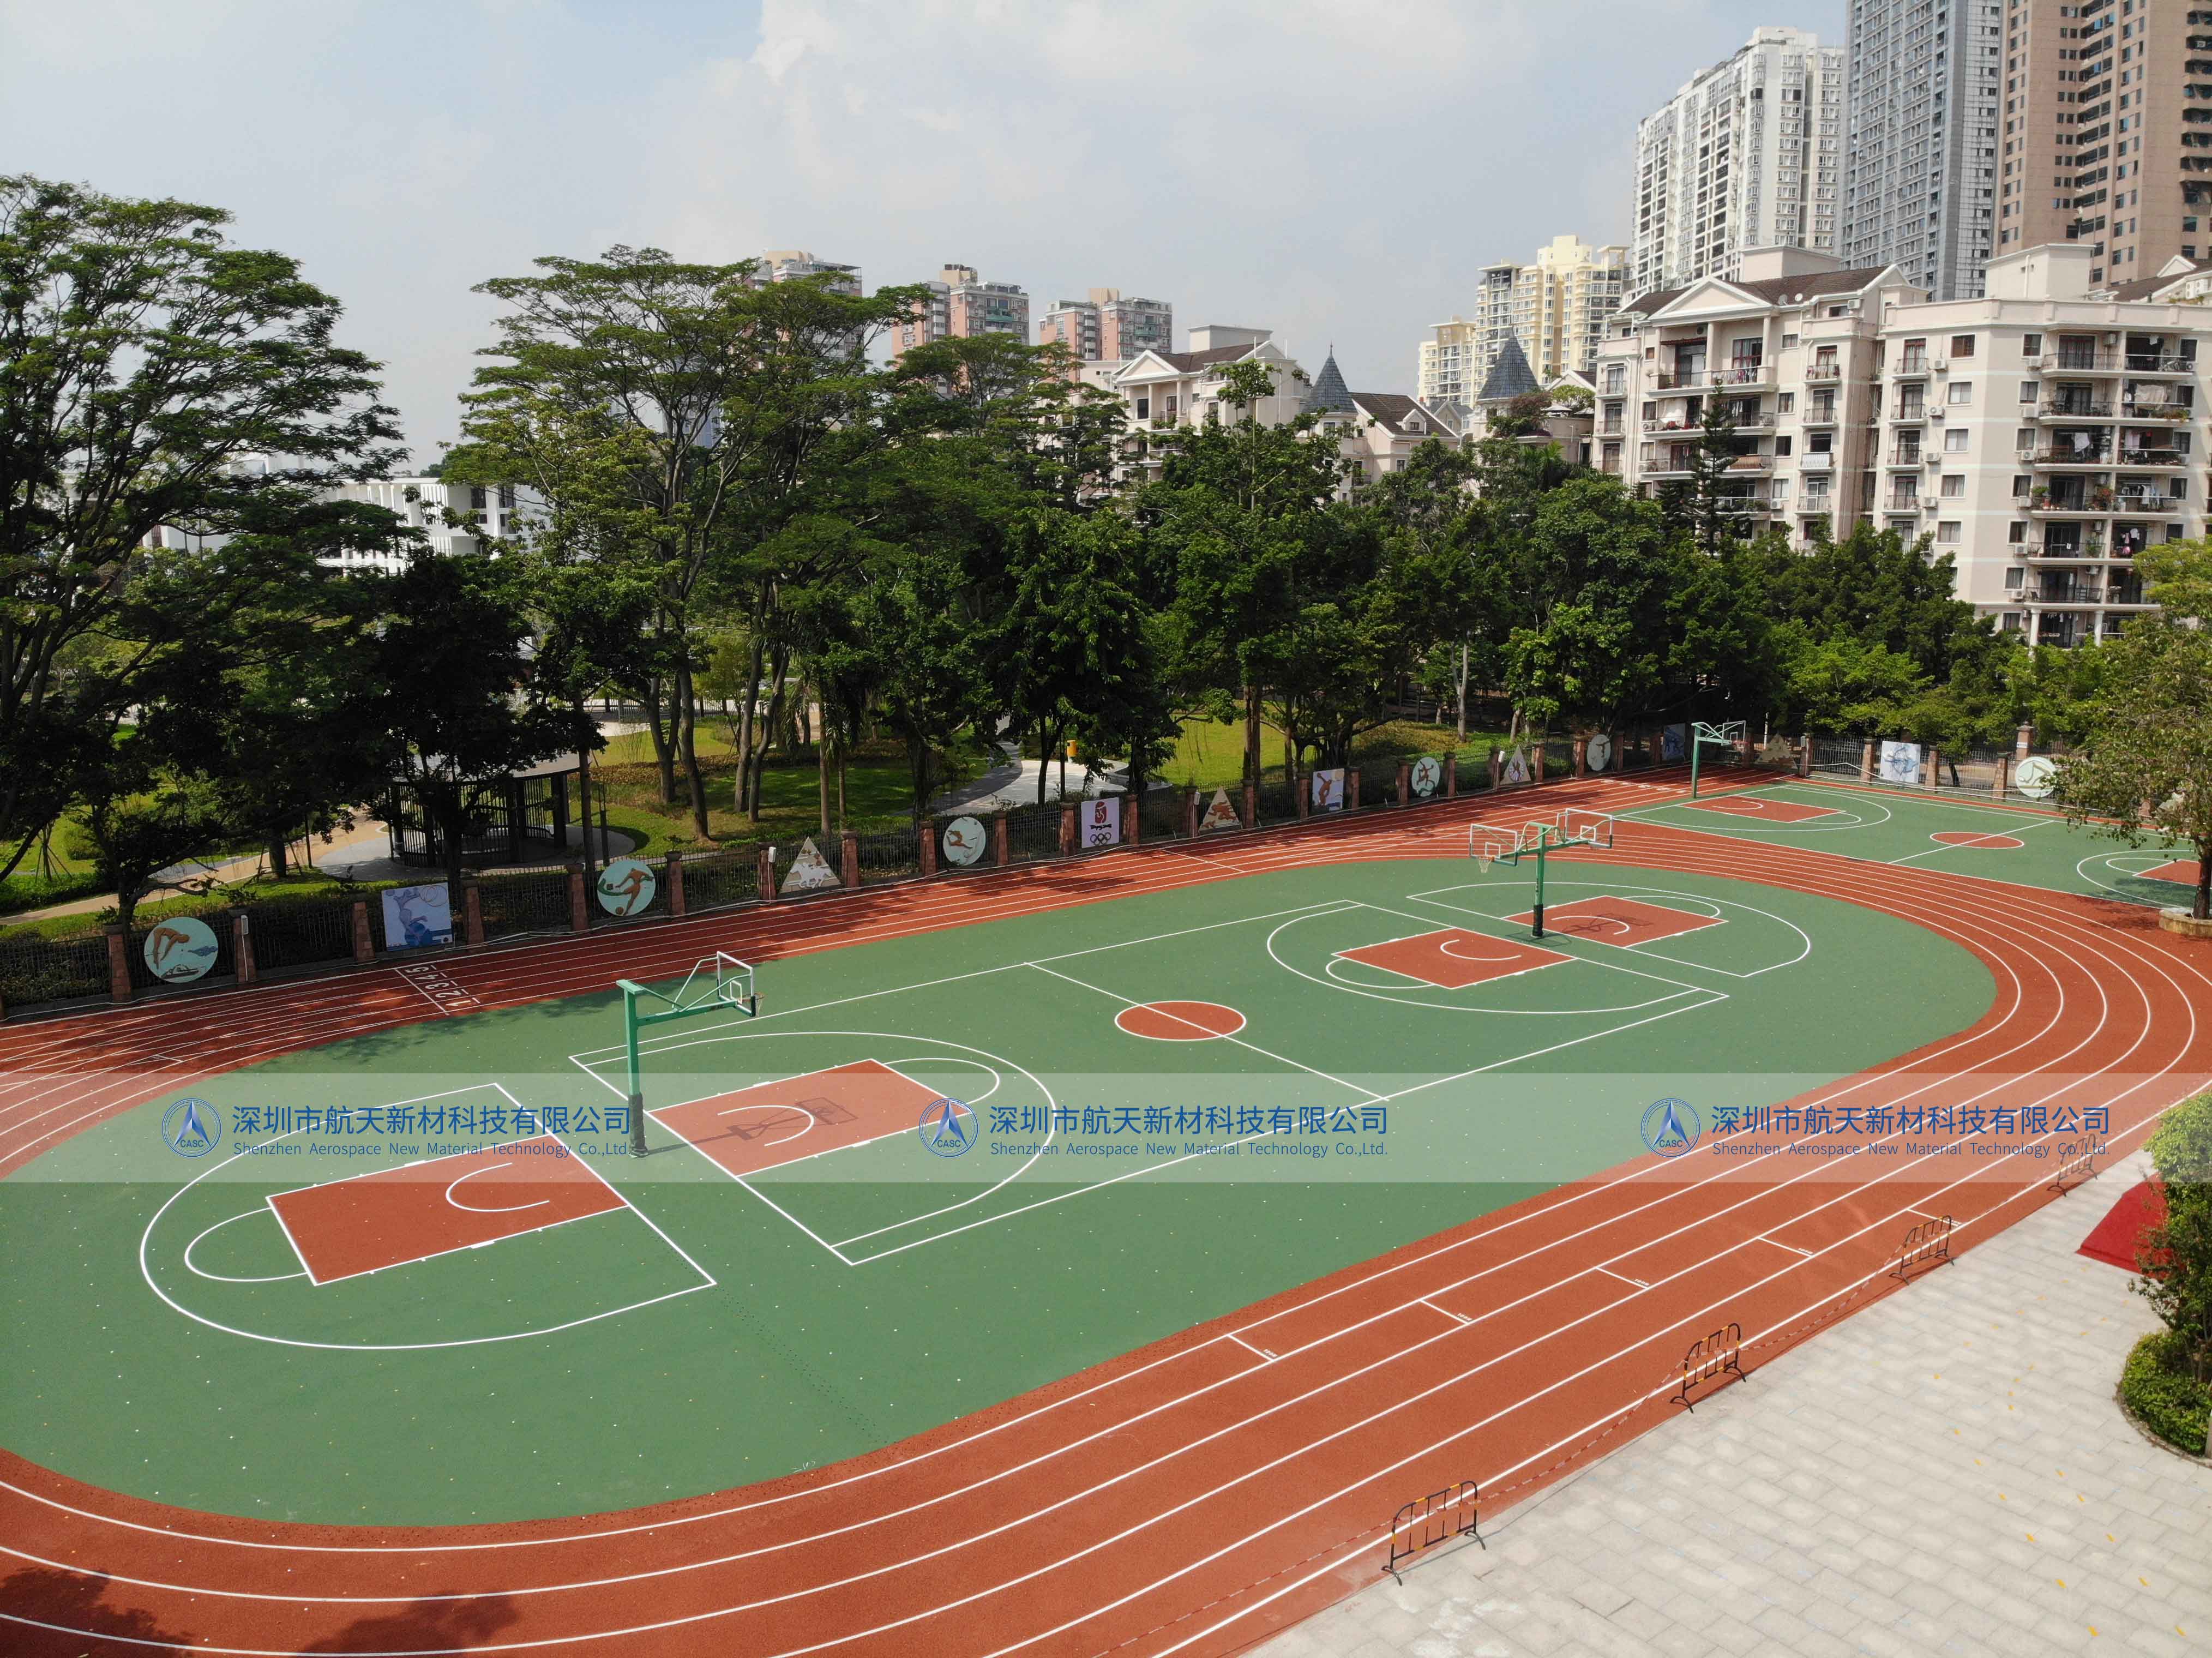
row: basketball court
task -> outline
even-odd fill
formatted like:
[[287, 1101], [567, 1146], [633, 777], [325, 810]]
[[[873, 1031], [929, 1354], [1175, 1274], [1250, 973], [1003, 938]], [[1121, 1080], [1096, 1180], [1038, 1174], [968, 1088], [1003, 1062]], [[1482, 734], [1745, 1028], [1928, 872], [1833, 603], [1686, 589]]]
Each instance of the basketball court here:
[[[41, 1319], [0, 1416], [0, 1519], [42, 1547], [99, 1559], [172, 1644], [221, 1649], [732, 1649], [779, 1657], [847, 1638], [914, 1650], [1069, 1637], [1085, 1650], [1225, 1652], [1388, 1549], [1393, 1509], [1439, 1485], [1506, 1506], [1911, 1277], [1914, 1265], [2056, 1197], [2140, 1134], [2179, 1078], [2209, 1064], [2164, 950], [2077, 897], [1945, 872], [1932, 860], [2093, 853], [2036, 820], [1959, 821], [1817, 788], [1760, 820], [1603, 781], [1083, 866], [938, 884], [441, 963], [460, 996], [435, 1008], [404, 985], [371, 1021], [356, 978], [175, 1007], [135, 1077], [120, 1023], [88, 1029], [106, 1066], [17, 1061], [0, 1129], [38, 1147], [0, 1186], [0, 1224], [18, 1281], [94, 1316]], [[1864, 1162], [1749, 1154], [1754, 1125], [1819, 1119], [1866, 1139]], [[395, 1536], [450, 1549], [436, 1584], [396, 1574], [378, 1551]], [[1146, 1540], [1196, 1503], [1215, 1547], [1164, 1558]], [[223, 1130], [189, 1158], [161, 1140], [163, 1116], [183, 1101]], [[1863, 836], [1864, 845], [1812, 859], [1788, 835]], [[329, 1548], [306, 1595], [284, 1550]], [[454, 1608], [392, 1630], [432, 1588]]]

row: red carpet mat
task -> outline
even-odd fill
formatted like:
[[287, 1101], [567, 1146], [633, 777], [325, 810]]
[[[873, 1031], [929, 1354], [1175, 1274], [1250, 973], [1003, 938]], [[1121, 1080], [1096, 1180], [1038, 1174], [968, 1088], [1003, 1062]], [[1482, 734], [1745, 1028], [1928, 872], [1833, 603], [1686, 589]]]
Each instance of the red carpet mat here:
[[2122, 1194], [2080, 1247], [2078, 1253], [2132, 1272], [2137, 1271], [2136, 1248], [2144, 1231], [2164, 1222], [2163, 1193], [2154, 1181], [2146, 1179]]

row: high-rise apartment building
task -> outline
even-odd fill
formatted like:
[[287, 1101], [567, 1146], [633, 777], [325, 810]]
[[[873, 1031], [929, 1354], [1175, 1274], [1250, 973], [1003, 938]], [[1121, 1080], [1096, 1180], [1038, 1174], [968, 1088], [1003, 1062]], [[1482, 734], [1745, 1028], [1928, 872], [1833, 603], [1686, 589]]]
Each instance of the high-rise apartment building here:
[[2212, 255], [2212, 8], [2175, 0], [2022, 0], [2006, 12], [1996, 246], [2003, 252], [2064, 240], [2087, 243], [2093, 252], [2088, 281], [2121, 282], [2151, 276], [2175, 256]]
[[832, 277], [830, 286], [837, 291], [857, 295], [862, 293], [861, 270], [856, 265], [817, 259], [815, 255], [806, 250], [769, 250], [759, 256], [763, 274], [769, 281], [780, 282], [814, 276]]
[[975, 268], [949, 264], [941, 269], [939, 277], [925, 283], [928, 294], [908, 319], [893, 328], [893, 351], [901, 353], [933, 340], [945, 337], [971, 337], [988, 333], [1012, 333], [1026, 344], [1030, 337], [1029, 296], [1018, 284], [982, 282]]
[[1640, 291], [1679, 288], [1705, 275], [1736, 275], [1745, 249], [1797, 246], [1831, 254], [1838, 249], [1846, 112], [1845, 52], [1800, 29], [1771, 26], [1757, 29], [1746, 46], [1686, 83], [1664, 106], [1639, 123], [1631, 286]]
[[1971, 297], [1983, 292], [1983, 271], [1993, 251], [2006, 0], [1852, 0], [1850, 20], [1849, 124], [1841, 257], [1852, 266], [1895, 262], [1911, 281], [1941, 299]]
[[1093, 288], [1085, 300], [1060, 300], [1045, 314], [1039, 325], [1039, 343], [1064, 343], [1080, 361], [1129, 361], [1146, 350], [1169, 351], [1172, 347], [1173, 313], [1170, 302], [1122, 295], [1119, 288]]
[[1628, 283], [1628, 251], [1620, 245], [1594, 248], [1571, 234], [1557, 237], [1527, 265], [1506, 261], [1483, 268], [1479, 276], [1474, 316], [1434, 325], [1431, 339], [1421, 344], [1417, 371], [1417, 398], [1430, 405], [1469, 410], [1506, 340], [1516, 340], [1533, 370], [1547, 384], [1563, 374], [1591, 368], [1607, 321], [1623, 301]]

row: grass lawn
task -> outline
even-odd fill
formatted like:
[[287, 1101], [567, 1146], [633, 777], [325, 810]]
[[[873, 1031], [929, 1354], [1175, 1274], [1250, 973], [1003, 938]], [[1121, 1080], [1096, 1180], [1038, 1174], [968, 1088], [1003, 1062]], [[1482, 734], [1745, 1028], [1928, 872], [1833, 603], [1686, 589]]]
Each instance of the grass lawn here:
[[[1237, 785], [1241, 780], [1243, 737], [1243, 722], [1196, 721], [1185, 725], [1175, 750], [1160, 774], [1176, 786], [1209, 788]], [[1503, 740], [1502, 733], [1470, 732], [1462, 744], [1451, 727], [1399, 720], [1362, 734], [1353, 744], [1354, 762], [1382, 757], [1476, 750], [1486, 754], [1491, 744]], [[1284, 737], [1279, 729], [1262, 722], [1261, 752], [1265, 780], [1282, 781]]]

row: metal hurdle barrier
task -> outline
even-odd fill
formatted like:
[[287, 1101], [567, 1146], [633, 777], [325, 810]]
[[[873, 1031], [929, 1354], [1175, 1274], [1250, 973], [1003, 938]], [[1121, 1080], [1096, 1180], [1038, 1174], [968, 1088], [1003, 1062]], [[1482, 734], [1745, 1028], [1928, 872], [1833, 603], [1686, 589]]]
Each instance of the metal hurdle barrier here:
[[1487, 1544], [1479, 1533], [1479, 1488], [1476, 1481], [1468, 1479], [1402, 1504], [1394, 1517], [1389, 1532], [1389, 1551], [1384, 1570], [1402, 1582], [1401, 1566], [1431, 1548], [1455, 1538], [1471, 1538], [1486, 1551]]
[[1914, 1268], [1923, 1266], [1936, 1266], [1950, 1261], [1950, 1242], [1954, 1226], [1952, 1216], [1932, 1218], [1910, 1229], [1901, 1245], [1897, 1265], [1889, 1274], [1902, 1282], [1910, 1282]]
[[1741, 1367], [1741, 1333], [1739, 1322], [1732, 1321], [1692, 1343], [1686, 1353], [1680, 1367], [1681, 1387], [1670, 1400], [1694, 1411], [1693, 1390], [1710, 1383], [1716, 1387], [1725, 1384], [1725, 1378], [1731, 1374], [1739, 1380], [1747, 1379]]

